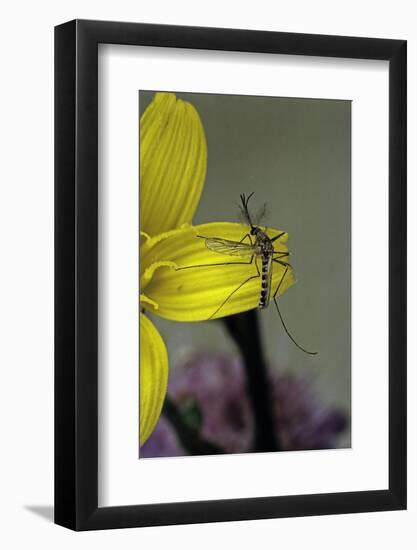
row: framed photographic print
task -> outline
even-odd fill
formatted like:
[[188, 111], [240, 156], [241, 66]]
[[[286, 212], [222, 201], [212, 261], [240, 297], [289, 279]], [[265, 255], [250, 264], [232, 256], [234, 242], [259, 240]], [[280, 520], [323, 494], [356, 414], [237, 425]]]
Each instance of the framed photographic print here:
[[55, 226], [56, 290], [55, 371], [55, 522], [75, 530], [98, 529], [405, 509], [406, 498], [406, 41], [394, 40], [76, 20], [55, 27]]

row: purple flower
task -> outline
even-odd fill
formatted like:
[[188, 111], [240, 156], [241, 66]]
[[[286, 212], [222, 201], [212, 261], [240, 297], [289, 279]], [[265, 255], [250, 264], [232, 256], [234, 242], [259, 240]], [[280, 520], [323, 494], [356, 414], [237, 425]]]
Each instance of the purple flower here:
[[[194, 419], [198, 419], [198, 434], [205, 440], [223, 449], [227, 453], [242, 453], [251, 451], [254, 437], [254, 420], [246, 389], [245, 373], [240, 357], [221, 354], [199, 353], [193, 355], [183, 364], [178, 366], [170, 378], [168, 388], [168, 395], [187, 419], [192, 410]], [[326, 404], [315, 394], [312, 385], [298, 375], [270, 370], [270, 380], [276, 433], [284, 450], [299, 450], [333, 448], [337, 445], [337, 437], [346, 429], [347, 419], [344, 413]], [[168, 420], [162, 416], [153, 434], [140, 450], [140, 457], [180, 456], [189, 454], [182, 447], [173, 428]]]

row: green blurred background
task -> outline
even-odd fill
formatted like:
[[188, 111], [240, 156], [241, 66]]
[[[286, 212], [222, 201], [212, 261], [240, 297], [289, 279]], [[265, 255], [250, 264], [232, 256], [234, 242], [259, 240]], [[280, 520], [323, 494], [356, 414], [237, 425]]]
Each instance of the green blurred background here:
[[[342, 408], [350, 417], [351, 401], [351, 132], [351, 101], [182, 93], [176, 92], [176, 96], [193, 103], [199, 113], [206, 133], [208, 148], [208, 166], [206, 182], [194, 223], [216, 221], [239, 221], [238, 206], [239, 194], [255, 192], [250, 204], [255, 211], [266, 201], [269, 211], [264, 224], [288, 231], [291, 260], [298, 282], [280, 298], [280, 308], [288, 328], [298, 342], [305, 348], [320, 352], [318, 356], [308, 356], [295, 347], [285, 333], [274, 306], [259, 312], [262, 329], [265, 356], [272, 367], [294, 371], [313, 381], [317, 390], [326, 402]], [[171, 369], [192, 351], [198, 350], [236, 352], [235, 347], [220, 321], [193, 323], [169, 322], [153, 316], [153, 320], [163, 336], [168, 348]], [[154, 91], [139, 91], [140, 114], [153, 98]], [[348, 432], [339, 445], [350, 446], [350, 436]]]

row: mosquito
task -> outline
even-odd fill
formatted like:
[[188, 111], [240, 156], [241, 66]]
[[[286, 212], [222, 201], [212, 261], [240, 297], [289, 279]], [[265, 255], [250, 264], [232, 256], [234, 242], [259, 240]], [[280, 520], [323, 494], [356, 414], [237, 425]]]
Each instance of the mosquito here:
[[[274, 242], [284, 235], [284, 231], [273, 237], [269, 237], [266, 231], [254, 222], [248, 207], [248, 203], [254, 193], [247, 195], [243, 194], [240, 195], [241, 202], [240, 209], [245, 220], [251, 229], [239, 242], [221, 238], [200, 236], [197, 237], [204, 239], [206, 248], [214, 252], [226, 255], [250, 259], [245, 262], [226, 262], [210, 265], [255, 264], [257, 272], [244, 281], [233, 291], [213, 313], [210, 318], [214, 317], [235, 294], [249, 281], [257, 278], [261, 278], [261, 285], [259, 299], [257, 307], [262, 310], [267, 308], [271, 301], [271, 295], [284, 330], [293, 343], [302, 351], [310, 355], [317, 355], [317, 352], [308, 351], [297, 343], [287, 328], [277, 302], [277, 295], [291, 266], [287, 260], [290, 252], [275, 250]], [[272, 276], [274, 263], [284, 266], [284, 272], [274, 293], [272, 295]], [[190, 266], [176, 269], [186, 269], [200, 266]], [[261, 272], [258, 266], [258, 260], [261, 260]]]

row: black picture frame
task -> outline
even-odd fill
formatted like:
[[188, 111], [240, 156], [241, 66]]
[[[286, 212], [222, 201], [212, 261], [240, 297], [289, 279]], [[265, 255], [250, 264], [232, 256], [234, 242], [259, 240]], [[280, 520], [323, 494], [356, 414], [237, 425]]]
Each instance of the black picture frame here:
[[[76, 530], [85, 530], [302, 516], [406, 509], [406, 41], [212, 28], [204, 28], [96, 21], [74, 20], [55, 27], [55, 523]], [[98, 322], [98, 131], [98, 45], [103, 43], [312, 56], [382, 60], [389, 61], [389, 488], [385, 490], [238, 499], [110, 507], [98, 507], [98, 352], [97, 348]]]

